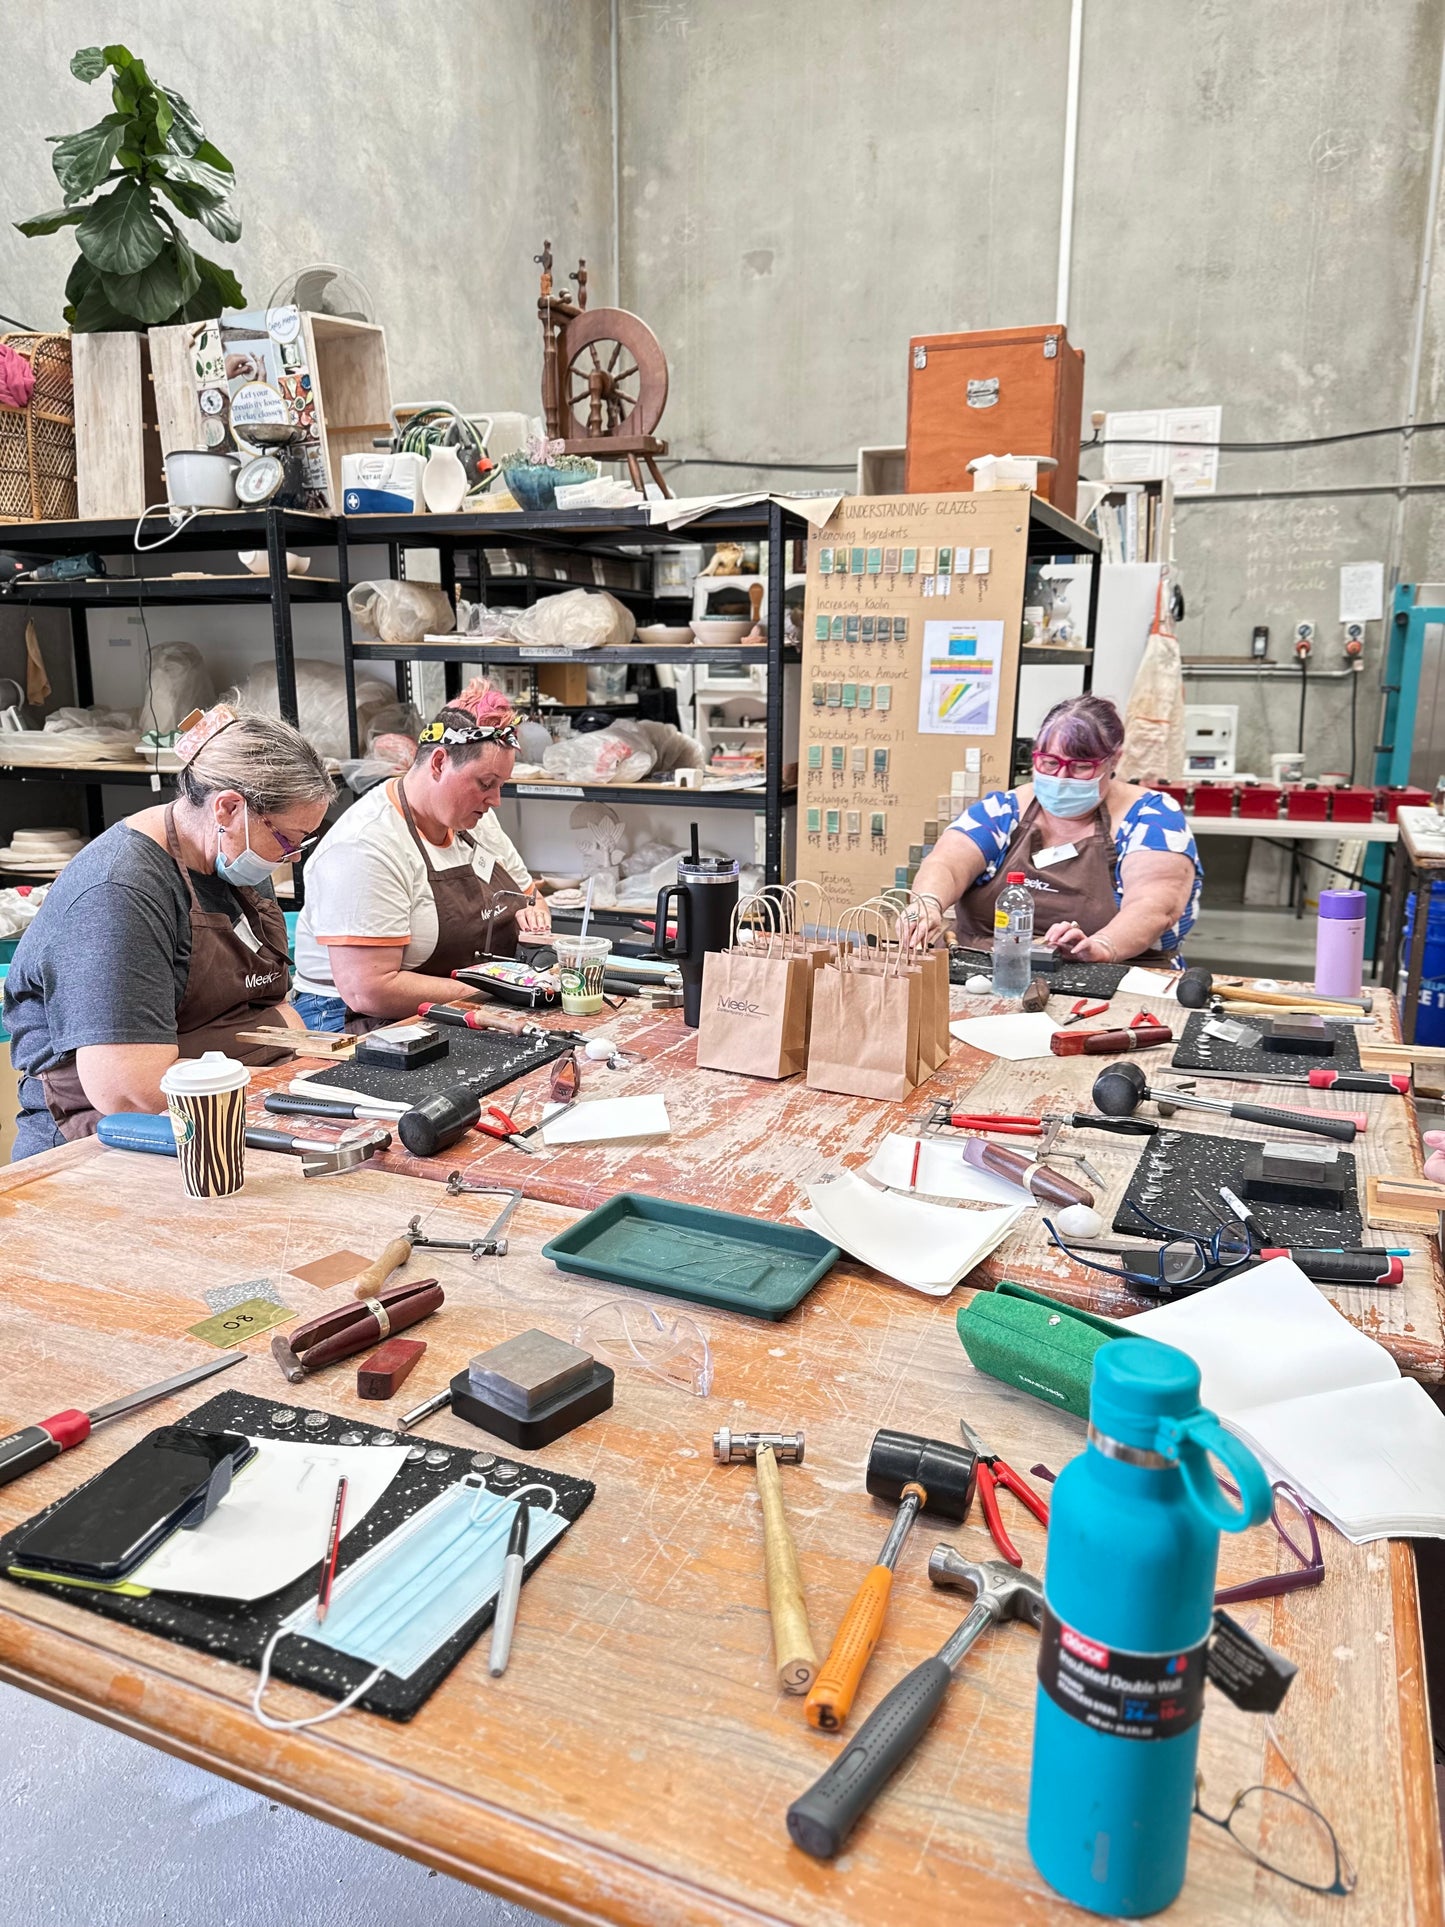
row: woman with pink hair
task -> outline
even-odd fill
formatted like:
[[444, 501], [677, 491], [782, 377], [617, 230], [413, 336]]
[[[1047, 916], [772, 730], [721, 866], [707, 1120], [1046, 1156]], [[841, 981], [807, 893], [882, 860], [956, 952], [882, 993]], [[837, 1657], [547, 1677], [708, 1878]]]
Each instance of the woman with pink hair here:
[[1044, 719], [1033, 747], [1033, 781], [1014, 790], [992, 792], [971, 805], [945, 830], [917, 873], [914, 892], [925, 900], [929, 937], [938, 935], [951, 908], [963, 943], [987, 946], [992, 943], [994, 906], [1010, 875], [1020, 875], [1035, 898], [1035, 924], [1044, 945], [1081, 961], [1179, 963], [1181, 946], [1197, 915], [1203, 873], [1195, 842], [1181, 808], [1169, 795], [1118, 779], [1125, 729], [1113, 703], [1087, 693], [1058, 703]]
[[359, 1020], [362, 1027], [410, 1015], [425, 1001], [460, 1001], [475, 996], [449, 973], [488, 954], [512, 955], [522, 932], [543, 933], [551, 927], [549, 915], [520, 856], [492, 815], [515, 763], [518, 719], [504, 695], [478, 680], [423, 728], [413, 762], [404, 775], [365, 793], [329, 830], [306, 868], [306, 899], [296, 934], [295, 1005], [309, 1028], [340, 1029]]

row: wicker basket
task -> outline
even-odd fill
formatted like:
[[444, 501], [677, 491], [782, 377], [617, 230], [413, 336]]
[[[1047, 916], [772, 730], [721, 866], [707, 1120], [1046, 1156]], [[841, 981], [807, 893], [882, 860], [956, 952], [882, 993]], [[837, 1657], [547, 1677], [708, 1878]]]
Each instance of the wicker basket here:
[[66, 334], [10, 333], [0, 339], [30, 362], [36, 379], [32, 401], [22, 410], [0, 406], [0, 521], [75, 519], [77, 515], [76, 450], [70, 337]]

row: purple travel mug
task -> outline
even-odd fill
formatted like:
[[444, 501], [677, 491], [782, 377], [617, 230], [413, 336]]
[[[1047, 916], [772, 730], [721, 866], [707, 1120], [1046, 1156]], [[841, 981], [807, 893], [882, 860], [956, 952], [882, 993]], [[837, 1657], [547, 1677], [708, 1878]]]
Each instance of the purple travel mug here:
[[1366, 896], [1363, 890], [1322, 890], [1319, 897], [1314, 988], [1321, 996], [1344, 998], [1361, 995], [1365, 934]]

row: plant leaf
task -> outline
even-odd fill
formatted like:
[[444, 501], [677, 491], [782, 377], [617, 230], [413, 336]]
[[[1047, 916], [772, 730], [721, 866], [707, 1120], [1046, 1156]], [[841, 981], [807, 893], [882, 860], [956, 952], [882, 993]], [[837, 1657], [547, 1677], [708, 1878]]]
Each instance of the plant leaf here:
[[202, 224], [213, 237], [225, 243], [233, 243], [239, 240], [242, 230], [241, 220], [227, 199], [216, 205], [202, 208], [198, 217]]
[[56, 144], [52, 159], [54, 173], [66, 196], [86, 195], [104, 180], [125, 139], [129, 123], [123, 116], [109, 115], [92, 127], [65, 137]]
[[234, 182], [233, 176], [206, 162], [198, 159], [167, 153], [156, 158], [155, 166], [167, 178], [197, 189], [202, 199], [216, 205], [233, 190]]
[[179, 261], [173, 247], [163, 247], [155, 259], [137, 273], [124, 275], [101, 274], [100, 279], [105, 297], [113, 308], [146, 326], [159, 325], [170, 321], [199, 284], [199, 275], [195, 273], [193, 259], [187, 261], [193, 283], [188, 287], [183, 284]]
[[113, 307], [106, 293], [101, 278], [98, 274], [94, 280], [76, 302], [66, 308], [65, 314], [74, 332], [84, 333], [134, 330], [138, 324], [136, 318], [122, 313]]
[[79, 207], [57, 209], [13, 224], [22, 234], [32, 238], [54, 233], [64, 226], [75, 226], [85, 217], [86, 209]]
[[98, 278], [97, 272], [83, 256], [78, 254], [72, 266], [65, 285], [65, 295], [68, 303], [73, 304], [79, 302], [87, 290]]
[[93, 265], [104, 272], [121, 275], [135, 273], [155, 259], [166, 238], [153, 209], [149, 192], [136, 181], [126, 180], [90, 206], [77, 230], [77, 241], [81, 251]]
[[96, 46], [79, 50], [71, 57], [70, 70], [74, 77], [88, 84], [92, 83], [104, 73], [109, 63], [106, 53]]
[[130, 66], [134, 63], [134, 58], [126, 46], [113, 42], [102, 50], [102, 57], [106, 64], [120, 70]]
[[185, 305], [177, 319], [187, 322], [217, 318], [222, 312], [225, 305], [217, 289], [203, 280], [201, 286]]
[[234, 166], [226, 156], [207, 139], [203, 139], [195, 151], [193, 159], [207, 163], [234, 180]]
[[236, 309], [244, 309], [246, 300], [241, 284], [230, 269], [198, 254], [194, 258], [196, 268], [203, 284], [213, 289], [218, 295], [223, 306]]
[[187, 302], [202, 286], [203, 279], [197, 257], [185, 237], [173, 230], [178, 276], [181, 288], [181, 304]]
[[[158, 90], [171, 108], [173, 120], [170, 130], [170, 140], [173, 148], [184, 156], [195, 154], [205, 139], [203, 130], [193, 111], [183, 97], [173, 90], [162, 88]], [[205, 155], [203, 159], [214, 160], [214, 155]]]

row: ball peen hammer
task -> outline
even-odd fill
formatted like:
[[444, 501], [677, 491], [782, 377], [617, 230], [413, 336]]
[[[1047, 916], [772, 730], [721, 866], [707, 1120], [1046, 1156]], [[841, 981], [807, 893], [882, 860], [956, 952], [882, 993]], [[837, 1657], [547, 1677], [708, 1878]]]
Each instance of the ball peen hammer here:
[[1038, 1627], [1043, 1619], [1043, 1589], [1039, 1578], [999, 1560], [969, 1562], [947, 1545], [936, 1546], [929, 1560], [929, 1577], [935, 1586], [959, 1588], [974, 1595], [974, 1606], [937, 1653], [916, 1667], [886, 1695], [828, 1769], [787, 1811], [787, 1828], [796, 1845], [817, 1858], [831, 1858], [840, 1851], [859, 1818], [909, 1756], [934, 1719], [966, 1653], [986, 1629], [1007, 1619], [1022, 1619]]
[[766, 1575], [778, 1682], [785, 1693], [805, 1693], [817, 1672], [818, 1662], [809, 1627], [803, 1583], [795, 1546], [784, 1512], [778, 1462], [802, 1463], [805, 1443], [803, 1430], [788, 1434], [756, 1431], [738, 1434], [723, 1426], [714, 1436], [714, 1460], [720, 1464], [754, 1460], [757, 1486], [763, 1514]]

